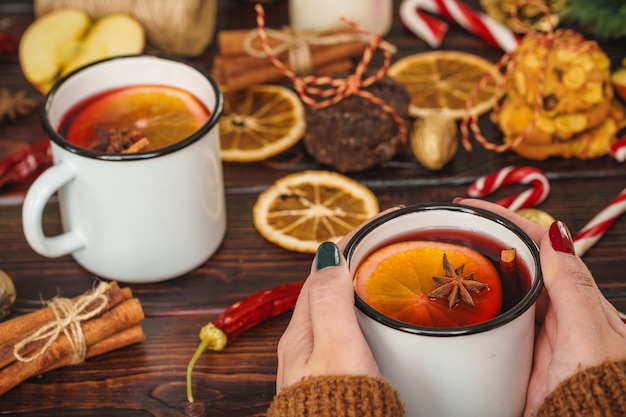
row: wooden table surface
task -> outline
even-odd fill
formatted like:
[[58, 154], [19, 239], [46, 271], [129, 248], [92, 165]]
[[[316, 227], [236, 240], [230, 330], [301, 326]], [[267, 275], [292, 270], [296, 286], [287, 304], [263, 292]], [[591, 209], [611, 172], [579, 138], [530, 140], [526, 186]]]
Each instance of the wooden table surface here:
[[[187, 364], [197, 345], [200, 326], [213, 319], [227, 306], [259, 290], [306, 278], [313, 256], [290, 252], [265, 241], [255, 230], [252, 220], [252, 207], [259, 192], [281, 176], [299, 170], [324, 168], [307, 157], [296, 164], [278, 167], [264, 163], [224, 164], [228, 218], [226, 235], [220, 248], [212, 258], [192, 273], [163, 283], [130, 286], [143, 305], [146, 315], [143, 325], [147, 338], [144, 342], [90, 359], [85, 363], [56, 370], [27, 381], [0, 397], [0, 415], [63, 416], [259, 416], [263, 415], [274, 394], [277, 342], [289, 319], [288, 313], [271, 320], [247, 332], [223, 352], [205, 354], [197, 364], [194, 376], [195, 407], [189, 407], [185, 393], [185, 372]], [[554, 159], [541, 162], [522, 159], [513, 153], [496, 154], [477, 147], [471, 155], [460, 149], [452, 162], [439, 172], [428, 172], [407, 155], [399, 155], [390, 166], [350, 175], [371, 188], [379, 198], [381, 207], [432, 202], [449, 202], [455, 197], [464, 195], [467, 187], [479, 176], [509, 165], [530, 165], [542, 169], [551, 181], [551, 194], [540, 207], [566, 222], [574, 234], [626, 186], [626, 166], [607, 156], [593, 161]], [[71, 297], [82, 293], [93, 286], [94, 277], [76, 264], [70, 256], [50, 260], [38, 255], [26, 243], [21, 228], [21, 207], [27, 183], [0, 190], [0, 267], [13, 278], [18, 294], [13, 316], [41, 308], [43, 301], [57, 295]], [[603, 291], [619, 309], [626, 311], [626, 218], [620, 218], [605, 235], [584, 257]], [[34, 114], [14, 122], [0, 124], [0, 159], [43, 137], [38, 115]], [[250, 28], [255, 24], [251, 2], [219, 0], [217, 29]], [[452, 24], [441, 48], [463, 50], [483, 55], [495, 62], [503, 52]], [[32, 3], [28, 1], [4, 0], [0, 2], [0, 28], [19, 35], [33, 18]], [[37, 92], [24, 80], [16, 57], [8, 55], [0, 59], [0, 88], [24, 89], [37, 98]], [[386, 38], [400, 49], [395, 58], [431, 49], [400, 25], [396, 12], [393, 28]], [[266, 5], [268, 27], [279, 27], [287, 23], [287, 1]], [[53, 235], [61, 230], [57, 203], [53, 200], [45, 211], [44, 226]], [[622, 39], [601, 43], [616, 65], [626, 53]], [[213, 43], [202, 56], [190, 60], [208, 70], [217, 50]], [[487, 198], [494, 201], [524, 188], [512, 185]], [[498, 137], [489, 127], [488, 134]], [[397, 13], [399, 0], [394, 1]]]

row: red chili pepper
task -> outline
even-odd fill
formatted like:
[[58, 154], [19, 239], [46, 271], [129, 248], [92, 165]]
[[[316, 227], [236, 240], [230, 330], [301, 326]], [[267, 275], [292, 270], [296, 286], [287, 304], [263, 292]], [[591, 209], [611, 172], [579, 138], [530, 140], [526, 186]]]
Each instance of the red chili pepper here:
[[14, 35], [7, 32], [0, 32], [0, 54], [7, 52], [15, 52], [17, 49], [19, 43], [18, 38]]
[[187, 370], [187, 396], [190, 403], [194, 402], [191, 386], [191, 374], [196, 361], [206, 349], [217, 351], [224, 349], [228, 343], [232, 343], [235, 339], [245, 331], [267, 320], [295, 307], [296, 302], [304, 281], [282, 284], [271, 289], [259, 291], [229, 307], [220, 314], [215, 321], [202, 327], [199, 335], [201, 342], [189, 363]]
[[15, 184], [20, 183], [26, 180], [35, 172], [52, 164], [52, 155], [49, 138], [43, 138], [26, 148], [11, 155], [0, 162], [0, 189], [4, 186], [10, 184]]

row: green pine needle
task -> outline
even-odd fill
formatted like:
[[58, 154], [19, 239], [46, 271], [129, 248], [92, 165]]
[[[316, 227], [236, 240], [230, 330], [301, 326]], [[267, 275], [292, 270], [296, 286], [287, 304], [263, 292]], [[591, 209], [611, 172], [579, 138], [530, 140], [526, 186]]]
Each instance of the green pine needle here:
[[568, 0], [561, 14], [564, 23], [575, 24], [588, 31], [592, 35], [600, 39], [613, 39], [626, 36], [626, 1], [622, 0]]

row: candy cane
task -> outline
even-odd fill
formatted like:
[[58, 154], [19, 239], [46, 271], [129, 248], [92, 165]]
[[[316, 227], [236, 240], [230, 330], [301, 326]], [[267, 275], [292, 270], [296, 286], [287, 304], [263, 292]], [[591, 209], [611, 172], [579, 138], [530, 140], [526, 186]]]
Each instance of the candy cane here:
[[619, 140], [611, 146], [609, 154], [617, 161], [621, 163], [626, 160], [626, 136]]
[[458, 0], [402, 0], [399, 11], [400, 19], [407, 28], [417, 36], [425, 41], [433, 48], [439, 47], [448, 28], [447, 24], [423, 13], [422, 10], [441, 15], [452, 20], [470, 32], [479, 36], [495, 46], [499, 47], [506, 52], [513, 51], [521, 41], [511, 29], [482, 13], [476, 11]]
[[574, 236], [574, 245], [577, 256], [581, 256], [597, 242], [605, 233], [608, 229], [626, 210], [626, 187], [602, 210], [594, 217], [581, 229], [579, 233]]
[[548, 179], [542, 171], [533, 167], [527, 166], [509, 166], [497, 171], [479, 178], [468, 188], [467, 193], [470, 197], [483, 197], [496, 191], [502, 186], [513, 184], [531, 184], [531, 188], [520, 193], [503, 199], [495, 203], [514, 211], [516, 211], [522, 208], [532, 207], [543, 202], [548, 195], [550, 190], [550, 185]]

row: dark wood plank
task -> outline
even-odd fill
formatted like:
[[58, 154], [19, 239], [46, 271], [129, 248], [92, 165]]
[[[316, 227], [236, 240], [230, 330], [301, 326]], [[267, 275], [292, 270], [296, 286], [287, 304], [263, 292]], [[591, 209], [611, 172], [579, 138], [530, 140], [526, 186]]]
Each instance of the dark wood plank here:
[[[141, 301], [147, 317], [143, 324], [147, 338], [145, 342], [91, 359], [84, 364], [63, 368], [25, 382], [0, 398], [0, 415], [57, 416], [96, 416], [113, 414], [123, 416], [263, 416], [275, 390], [276, 344], [289, 319], [287, 313], [249, 331], [224, 351], [207, 353], [199, 360], [194, 377], [194, 390], [198, 401], [193, 408], [186, 401], [184, 381], [187, 362], [196, 348], [200, 327], [217, 316], [225, 307], [255, 292], [281, 283], [304, 279], [309, 271], [312, 255], [289, 252], [266, 241], [255, 231], [252, 220], [252, 207], [259, 192], [283, 175], [305, 169], [323, 169], [298, 146], [289, 152], [302, 155], [298, 163], [284, 164], [285, 158], [278, 158], [268, 163], [224, 164], [228, 215], [226, 236], [218, 252], [200, 268], [182, 277], [159, 284], [129, 285]], [[421, 167], [410, 153], [400, 153], [387, 166], [349, 175], [369, 186], [376, 193], [382, 207], [448, 201], [465, 194], [467, 187], [479, 176], [509, 165], [530, 165], [542, 169], [551, 181], [552, 191], [541, 207], [566, 223], [574, 234], [626, 186], [626, 166], [606, 157], [591, 161], [555, 159], [540, 162], [525, 160], [512, 153], [496, 154], [476, 146], [470, 155], [461, 148], [451, 163], [438, 173], [430, 172]], [[41, 308], [45, 300], [57, 295], [72, 297], [91, 287], [95, 278], [76, 264], [70, 256], [50, 260], [34, 253], [25, 241], [21, 226], [21, 206], [30, 182], [0, 190], [0, 267], [14, 279], [18, 294], [14, 316]], [[626, 218], [620, 218], [584, 258], [602, 290], [619, 310], [626, 311], [626, 281], [623, 277], [623, 266], [626, 259]], [[38, 114], [33, 114], [14, 123], [0, 123], [0, 159], [43, 137]], [[219, 0], [217, 29], [251, 28], [254, 24], [253, 3], [240, 0]], [[452, 24], [441, 48], [469, 51], [497, 61], [503, 52]], [[33, 18], [31, 0], [0, 0], [0, 19], [5, 29], [19, 35]], [[25, 89], [34, 95], [39, 94], [23, 79], [16, 56], [1, 56], [0, 61], [0, 88]], [[405, 29], [396, 18], [387, 39], [399, 48], [396, 58], [431, 49]], [[269, 27], [279, 27], [287, 23], [287, 2], [283, 0], [265, 6]], [[45, 211], [44, 227], [48, 234], [60, 233], [59, 205], [53, 200]], [[623, 52], [623, 39], [601, 43], [616, 66]], [[213, 43], [203, 54], [190, 60], [208, 71], [217, 50]], [[486, 198], [493, 201], [523, 190], [524, 186], [510, 186]], [[484, 117], [480, 122], [489, 138], [499, 140], [499, 133]], [[401, 1], [393, 0], [396, 12]], [[475, 8], [479, 1], [467, 1]]]

